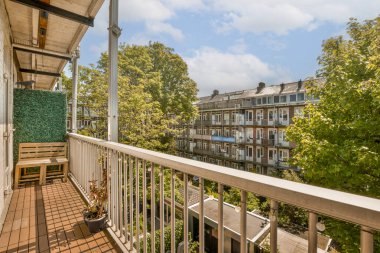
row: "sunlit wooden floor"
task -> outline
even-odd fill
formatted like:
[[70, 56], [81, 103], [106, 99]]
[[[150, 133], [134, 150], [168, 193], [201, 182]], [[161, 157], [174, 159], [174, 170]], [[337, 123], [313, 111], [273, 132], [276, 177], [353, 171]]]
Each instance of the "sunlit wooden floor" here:
[[120, 252], [119, 248], [106, 232], [101, 232], [94, 234], [90, 234], [83, 220], [81, 212], [86, 205], [71, 182], [64, 183], [60, 180], [55, 180], [42, 187], [37, 185], [28, 185], [14, 191], [11, 202], [2, 231], [0, 235], [0, 252], [108, 252]]

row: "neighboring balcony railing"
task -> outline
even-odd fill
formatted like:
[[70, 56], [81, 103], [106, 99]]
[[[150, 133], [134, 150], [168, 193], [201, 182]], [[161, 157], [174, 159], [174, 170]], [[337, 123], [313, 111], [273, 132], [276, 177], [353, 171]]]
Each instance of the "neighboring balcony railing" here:
[[[106, 155], [103, 164], [107, 169], [108, 181], [108, 210], [109, 226], [108, 230], [123, 248], [127, 251], [140, 252], [147, 252], [147, 234], [156, 232], [155, 215], [148, 216], [148, 208], [153, 215], [159, 206], [159, 228], [161, 235], [158, 239], [161, 245], [160, 252], [164, 252], [164, 199], [170, 197], [171, 203], [175, 203], [175, 176], [180, 172], [183, 182], [188, 182], [189, 176], [198, 176], [200, 184], [199, 191], [200, 199], [204, 199], [204, 180], [209, 180], [218, 183], [218, 250], [223, 253], [224, 247], [223, 192], [225, 186], [238, 188], [241, 192], [240, 217], [240, 252], [247, 252], [247, 219], [246, 208], [247, 193], [250, 192], [271, 199], [270, 224], [270, 242], [271, 252], [277, 252], [277, 225], [278, 203], [286, 203], [309, 211], [309, 221], [308, 242], [309, 252], [317, 252], [317, 231], [316, 226], [318, 219], [318, 214], [331, 217], [361, 226], [361, 252], [373, 252], [373, 232], [380, 229], [380, 200], [294, 182], [202, 162], [143, 149], [75, 134], [69, 134], [70, 160], [70, 173], [73, 180], [86, 197], [89, 193], [89, 181], [94, 179], [101, 180], [102, 170], [98, 160], [100, 154]], [[199, 202], [199, 252], [204, 252], [205, 242], [205, 230], [204, 201]], [[188, 245], [189, 225], [188, 201], [183, 202], [183, 217], [184, 245]], [[170, 252], [176, 252], [175, 243], [175, 205], [171, 205], [170, 225], [171, 229]], [[170, 173], [170, 196], [164, 196], [164, 173]], [[188, 183], [183, 183], [183, 199], [188, 200]], [[156, 191], [159, 192], [159, 198], [146, 199], [148, 195], [155, 196]], [[152, 236], [150, 243], [154, 250], [156, 242]], [[159, 183], [152, 183], [157, 176]], [[152, 225], [148, 231], [148, 221]], [[147, 193], [150, 186], [151, 193]], [[183, 252], [187, 253], [187, 246]]]

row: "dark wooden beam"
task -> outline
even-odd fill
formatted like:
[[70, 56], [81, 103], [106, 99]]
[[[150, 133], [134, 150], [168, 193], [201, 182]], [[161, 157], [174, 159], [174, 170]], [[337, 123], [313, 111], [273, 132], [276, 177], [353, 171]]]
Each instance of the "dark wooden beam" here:
[[39, 75], [43, 75], [55, 77], [59, 77], [62, 75], [59, 73], [50, 72], [35, 70], [31, 69], [27, 69], [21, 68], [18, 70], [23, 73], [29, 73]]
[[44, 49], [42, 49], [34, 47], [16, 44], [13, 44], [13, 46], [14, 50], [19, 51], [27, 52], [42, 55], [56, 58], [65, 59], [63, 60], [71, 61], [71, 59], [70, 55]]
[[41, 11], [45, 11], [51, 14], [59, 16], [88, 26], [94, 27], [94, 18], [88, 17], [83, 16], [66, 10], [58, 7], [53, 6], [37, 0], [10, 0], [13, 2], [21, 4], [28, 6], [32, 8], [38, 9]]

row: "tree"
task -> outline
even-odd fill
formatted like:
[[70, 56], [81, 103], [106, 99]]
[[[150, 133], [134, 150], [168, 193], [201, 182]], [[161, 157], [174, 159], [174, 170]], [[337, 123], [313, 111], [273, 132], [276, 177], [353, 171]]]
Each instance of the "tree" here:
[[[147, 46], [140, 46], [121, 44], [118, 53], [119, 62], [118, 69], [119, 77], [118, 81], [119, 109], [119, 142], [144, 148], [167, 152], [172, 152], [174, 148], [174, 137], [178, 132], [175, 126], [194, 117], [197, 108], [192, 104], [196, 99], [196, 83], [189, 78], [186, 64], [179, 55], [175, 54], [173, 50], [160, 43], [151, 43]], [[86, 67], [80, 65], [79, 72], [78, 102], [97, 114], [97, 123], [94, 129], [85, 129], [87, 133], [104, 139], [107, 133], [108, 83], [108, 55], [103, 52], [97, 64]], [[65, 87], [70, 88], [71, 79], [65, 78]]]
[[[318, 60], [321, 67], [317, 74], [324, 81], [322, 85], [314, 85], [310, 83], [309, 96], [320, 97], [319, 104], [308, 104], [305, 109], [304, 116], [296, 118], [293, 125], [288, 128], [287, 133], [289, 140], [294, 141], [297, 145], [293, 153], [292, 163], [302, 168], [302, 172], [307, 183], [372, 197], [380, 198], [380, 66], [380, 18], [359, 23], [356, 19], [351, 19], [348, 24], [347, 31], [350, 38], [346, 40], [341, 36], [326, 40], [323, 44], [323, 51]], [[358, 239], [359, 231], [351, 225], [336, 222], [326, 225], [328, 231], [340, 244], [344, 252], [357, 252], [359, 244]]]

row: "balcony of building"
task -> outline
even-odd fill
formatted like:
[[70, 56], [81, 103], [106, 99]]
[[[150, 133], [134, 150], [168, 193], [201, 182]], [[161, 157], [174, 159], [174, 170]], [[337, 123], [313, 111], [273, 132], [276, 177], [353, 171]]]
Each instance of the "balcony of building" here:
[[[11, 139], [13, 128], [12, 122], [2, 121], [0, 138], [10, 149], [0, 149], [1, 203], [0, 207], [5, 222], [1, 222], [0, 251], [9, 252], [148, 252], [148, 243], [152, 248], [151, 252], [180, 252], [177, 247], [181, 245], [184, 253], [188, 252], [191, 221], [190, 209], [196, 213], [198, 224], [194, 231], [198, 231], [198, 238], [193, 238], [198, 244], [198, 252], [204, 252], [209, 243], [206, 239], [208, 221], [213, 219], [212, 239], [219, 253], [226, 251], [228, 234], [233, 227], [240, 252], [250, 252], [253, 232], [261, 229], [262, 222], [267, 222], [270, 237], [269, 242], [271, 252], [276, 253], [280, 243], [289, 244], [291, 240], [283, 238], [278, 226], [278, 204], [285, 203], [306, 210], [309, 214], [308, 236], [306, 244], [309, 252], [318, 252], [318, 235], [317, 228], [318, 216], [325, 216], [348, 222], [360, 227], [361, 246], [360, 252], [373, 253], [373, 233], [380, 230], [380, 200], [293, 182], [188, 159], [125, 145], [117, 142], [117, 103], [110, 103], [110, 139], [115, 141], [107, 141], [72, 133], [68, 134], [69, 181], [51, 180], [45, 185], [25, 185], [12, 191], [13, 174], [12, 159], [4, 166], [13, 150]], [[33, 46], [18, 45], [20, 53], [11, 52], [21, 64], [25, 64], [24, 68], [13, 66], [9, 57], [3, 57], [4, 62], [17, 70], [12, 74], [36, 79], [23, 85], [33, 84], [36, 89], [51, 90], [54, 82], [77, 47], [87, 28], [92, 22], [103, 1], [83, 1], [80, 6], [63, 0], [59, 8], [39, 1], [8, 1], [0, 2], [0, 12], [2, 24], [10, 18], [9, 31], [2, 30], [2, 39], [17, 38], [21, 34], [32, 45], [33, 31], [41, 31], [32, 17], [49, 17], [49, 23], [57, 29], [47, 33], [46, 46], [61, 38], [55, 52], [50, 49], [40, 50]], [[108, 199], [107, 204], [107, 228], [101, 232], [90, 234], [83, 222], [82, 210], [89, 201], [90, 180], [102, 178], [106, 169]], [[115, 22], [116, 0], [111, 0], [110, 17], [111, 22], [109, 31], [111, 39], [110, 51], [110, 102], [117, 91], [114, 56], [117, 46], [118, 26]], [[252, 193], [271, 200], [269, 218], [256, 223], [252, 222], [252, 214], [247, 213], [247, 193]], [[206, 179], [218, 185], [217, 200], [192, 202], [189, 192], [189, 184], [195, 177], [199, 183], [199, 199], [204, 200]], [[0, 110], [1, 121], [4, 114], [12, 115], [12, 90], [17, 80], [8, 76], [6, 90], [1, 86], [0, 101], [8, 101], [6, 110]], [[235, 208], [224, 204], [223, 193], [228, 186], [240, 190], [241, 201]], [[177, 215], [175, 190], [180, 188], [183, 199], [181, 215]], [[37, 53], [54, 58], [41, 65], [34, 66], [37, 61], [31, 61]], [[176, 241], [176, 232], [183, 231], [183, 241]], [[175, 224], [179, 219], [183, 224], [179, 229]], [[88, 16], [73, 15], [75, 10]], [[65, 26], [64, 38], [59, 36]], [[50, 36], [56, 36], [54, 41], [49, 41]], [[34, 14], [30, 6], [38, 10]], [[37, 69], [46, 66], [52, 69]], [[241, 161], [247, 159], [241, 154]], [[7, 45], [13, 50], [15, 45]], [[164, 203], [168, 198], [170, 205]], [[231, 213], [235, 214], [231, 222]], [[153, 236], [159, 230], [159, 236]], [[17, 5], [21, 2], [27, 6]]]

